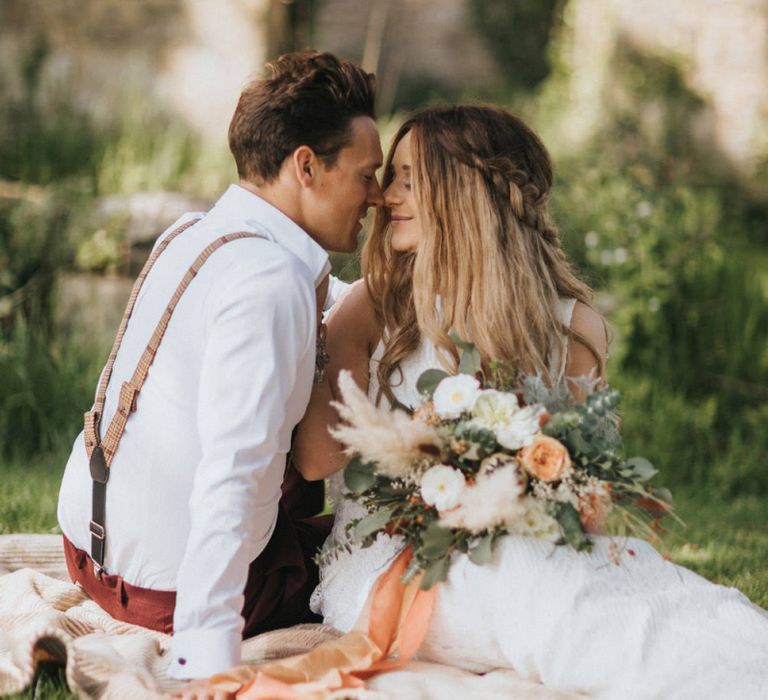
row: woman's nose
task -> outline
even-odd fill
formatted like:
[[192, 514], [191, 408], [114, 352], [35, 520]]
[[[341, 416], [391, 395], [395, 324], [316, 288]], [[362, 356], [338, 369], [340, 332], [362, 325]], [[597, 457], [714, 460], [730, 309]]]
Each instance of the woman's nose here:
[[393, 182], [386, 187], [383, 192], [383, 200], [384, 206], [390, 207], [400, 202], [401, 198], [399, 195], [399, 188], [395, 186], [395, 183]]

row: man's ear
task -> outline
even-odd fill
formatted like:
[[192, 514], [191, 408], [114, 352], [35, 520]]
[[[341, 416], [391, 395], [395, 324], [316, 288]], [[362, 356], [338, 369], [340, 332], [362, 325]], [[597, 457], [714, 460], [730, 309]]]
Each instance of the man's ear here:
[[314, 183], [318, 173], [319, 159], [313, 150], [309, 146], [301, 145], [292, 153], [292, 164], [295, 176], [302, 187], [311, 187]]

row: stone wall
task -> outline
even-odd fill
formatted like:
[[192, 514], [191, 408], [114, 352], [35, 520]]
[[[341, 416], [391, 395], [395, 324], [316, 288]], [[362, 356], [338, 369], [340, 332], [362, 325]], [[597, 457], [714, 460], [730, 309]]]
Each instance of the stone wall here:
[[219, 140], [225, 137], [227, 125], [242, 86], [263, 65], [268, 53], [269, 0], [0, 0], [0, 96], [20, 97], [27, 88], [25, 73], [36, 60], [41, 62], [39, 76], [41, 92], [51, 94], [67, 91], [75, 105], [97, 119], [108, 120], [125, 104], [125, 97], [153, 102], [176, 113], [206, 137]]
[[376, 72], [379, 77], [379, 96], [380, 112], [387, 112], [393, 102], [398, 85], [402, 80], [413, 79], [431, 80], [459, 87], [475, 86], [479, 83], [493, 84], [499, 81], [500, 70], [474, 27], [469, 13], [468, 0], [325, 0], [320, 4], [315, 24], [315, 38], [318, 46], [362, 62], [368, 70]]
[[[127, 94], [170, 108], [209, 139], [223, 140], [230, 115], [242, 85], [259, 70], [276, 46], [285, 47], [284, 23], [286, 0], [0, 0], [0, 96], [23, 94], [26, 73], [36, 56], [43, 62], [40, 77], [44, 87], [69, 93], [73, 101], [96, 117], [113, 117]], [[564, 60], [571, 74], [569, 104], [561, 104], [567, 136], [578, 143], [597, 130], [605, 111], [612, 56], [620, 42], [630, 42], [642, 51], [669, 57], [683, 67], [686, 84], [708, 103], [711, 122], [705, 131], [721, 152], [749, 172], [768, 152], [768, 1], [758, 0], [569, 0], [565, 5]], [[386, 113], [394, 101], [398, 86], [409, 80], [435, 81], [454, 88], [498, 85], [504, 67], [497, 65], [471, 19], [470, 0], [313, 0], [315, 14], [309, 35], [314, 45], [362, 61], [380, 77], [380, 113]]]
[[667, 58], [680, 66], [687, 86], [703, 98], [711, 111], [711, 128], [707, 130], [715, 140], [714, 146], [735, 165], [746, 172], [752, 171], [760, 161], [768, 156], [768, 2], [762, 0], [592, 0], [571, 0], [567, 8], [568, 50], [565, 59], [571, 73], [570, 89], [571, 103], [569, 118], [565, 121], [568, 136], [577, 141], [582, 140], [599, 128], [605, 105], [605, 87], [609, 83], [612, 57], [619, 42], [625, 42], [642, 51]]

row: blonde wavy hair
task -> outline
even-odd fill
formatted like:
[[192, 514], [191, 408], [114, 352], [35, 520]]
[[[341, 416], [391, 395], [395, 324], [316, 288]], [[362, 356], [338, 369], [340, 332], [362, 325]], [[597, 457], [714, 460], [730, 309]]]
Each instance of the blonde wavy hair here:
[[396, 148], [405, 135], [411, 133], [412, 184], [421, 222], [421, 234], [417, 250], [405, 253], [392, 250], [389, 210], [379, 209], [362, 254], [362, 270], [378, 319], [384, 329], [385, 350], [377, 371], [382, 392], [392, 401], [393, 376], [403, 360], [417, 349], [423, 334], [435, 345], [445, 369], [457, 371], [459, 353], [448, 335], [452, 331], [473, 342], [485, 363], [495, 360], [525, 373], [541, 373], [549, 382], [554, 381], [549, 359], [557, 352], [563, 358], [568, 339], [575, 338], [593, 352], [602, 375], [602, 359], [591, 343], [559, 321], [558, 298], [574, 298], [592, 307], [592, 290], [575, 276], [561, 247], [558, 232], [548, 213], [548, 198], [554, 176], [549, 154], [537, 135], [517, 117], [491, 104], [425, 108], [407, 119], [396, 134], [386, 160], [383, 189], [393, 180], [392, 161]]

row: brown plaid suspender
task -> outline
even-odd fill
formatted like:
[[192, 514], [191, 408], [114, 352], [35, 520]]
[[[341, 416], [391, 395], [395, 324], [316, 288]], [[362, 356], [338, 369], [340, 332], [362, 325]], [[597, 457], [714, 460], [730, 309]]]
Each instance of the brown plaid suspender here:
[[117, 450], [130, 413], [136, 410], [136, 400], [147, 376], [171, 317], [182, 295], [208, 258], [220, 247], [229, 242], [244, 238], [258, 238], [262, 235], [250, 232], [241, 232], [225, 235], [215, 240], [203, 250], [183, 277], [157, 325], [151, 339], [143, 353], [130, 381], [122, 383], [117, 410], [108, 427], [104, 439], [100, 439], [100, 425], [106, 399], [106, 393], [116, 358], [142, 285], [158, 257], [176, 237], [200, 219], [193, 219], [174, 230], [160, 243], [147, 261], [134, 285], [114, 344], [100, 381], [93, 408], [84, 415], [84, 438], [93, 482], [92, 497], [92, 517], [89, 527], [91, 535], [91, 555], [98, 578], [103, 572], [106, 533], [105, 518], [106, 486], [112, 461]]

